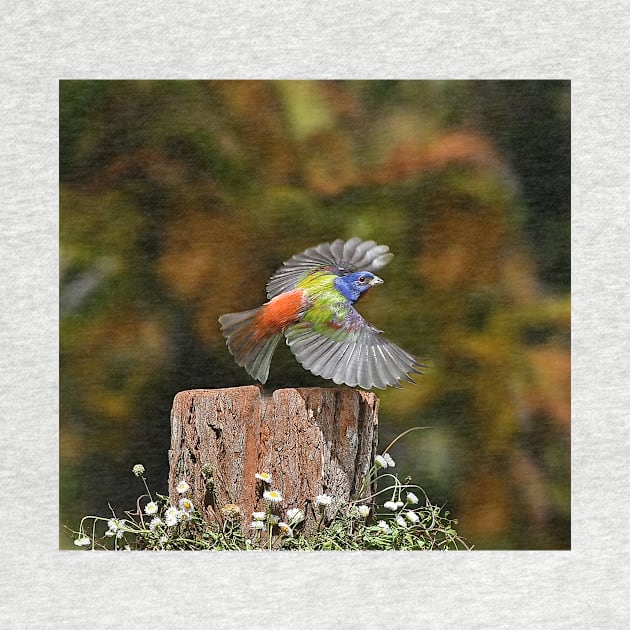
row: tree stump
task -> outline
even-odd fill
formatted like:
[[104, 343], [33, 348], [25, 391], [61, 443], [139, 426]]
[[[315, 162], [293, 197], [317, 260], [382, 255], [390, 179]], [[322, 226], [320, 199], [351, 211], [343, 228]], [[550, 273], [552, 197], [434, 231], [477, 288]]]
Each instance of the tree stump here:
[[[344, 388], [311, 388], [279, 389], [268, 395], [258, 386], [183, 391], [175, 396], [171, 416], [171, 449], [169, 453], [169, 494], [174, 506], [181, 497], [176, 486], [183, 478], [191, 486], [187, 494], [208, 522], [222, 523], [229, 512], [239, 511], [243, 529], [247, 530], [254, 511], [264, 511], [266, 506], [262, 491], [274, 489], [281, 493], [282, 501], [274, 506], [274, 513], [287, 522], [286, 509], [298, 507], [305, 512], [307, 532], [311, 530], [322, 514], [314, 502], [316, 495], [327, 494], [334, 499], [325, 510], [325, 518], [329, 518], [340, 504], [351, 499], [370, 497], [376, 487], [365, 481], [376, 455], [379, 399], [374, 393]], [[272, 474], [271, 484], [267, 484], [255, 478], [256, 472]]]

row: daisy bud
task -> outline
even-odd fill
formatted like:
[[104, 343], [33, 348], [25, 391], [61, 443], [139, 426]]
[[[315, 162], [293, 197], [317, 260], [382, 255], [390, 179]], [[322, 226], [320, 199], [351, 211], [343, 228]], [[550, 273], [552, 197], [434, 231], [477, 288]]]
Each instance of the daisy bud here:
[[377, 469], [380, 468], [387, 468], [388, 465], [386, 460], [385, 459], [382, 455], [377, 455], [375, 458], [375, 465]]
[[365, 505], [359, 505], [358, 507], [358, 511], [359, 515], [363, 518], [367, 518], [370, 512], [370, 510], [369, 506]]
[[229, 520], [235, 520], [239, 518], [241, 513], [240, 507], [236, 504], [228, 503], [221, 508], [221, 512], [224, 517]]
[[332, 497], [329, 497], [331, 496], [324, 494], [320, 494], [322, 495], [317, 495], [315, 498], [315, 505], [317, 506], [321, 506], [325, 507], [330, 505], [332, 502]]
[[395, 463], [391, 456], [390, 457], [389, 453], [385, 452], [384, 454], [383, 452], [383, 457], [387, 463], [388, 466], [393, 468], [394, 466], [395, 468]]
[[408, 492], [407, 495], [406, 500], [407, 504], [414, 505], [418, 504], [419, 500], [417, 496], [412, 492]]
[[164, 514], [166, 526], [174, 526], [180, 521], [181, 515], [180, 511], [176, 507], [171, 506], [166, 510]]

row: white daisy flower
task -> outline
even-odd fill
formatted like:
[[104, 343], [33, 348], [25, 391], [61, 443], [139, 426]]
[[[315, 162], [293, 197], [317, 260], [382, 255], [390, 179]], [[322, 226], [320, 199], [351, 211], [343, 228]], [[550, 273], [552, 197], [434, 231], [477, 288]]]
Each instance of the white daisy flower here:
[[250, 523], [250, 528], [256, 530], [261, 530], [265, 528], [265, 526], [264, 522], [259, 520], [255, 520]]
[[77, 546], [86, 546], [91, 544], [91, 542], [90, 538], [84, 535], [74, 540], [74, 544]]
[[296, 525], [304, 520], [305, 516], [304, 512], [298, 508], [292, 508], [287, 510], [286, 514], [289, 521], [292, 525]]
[[407, 525], [407, 523], [405, 520], [401, 515], [397, 515], [395, 519], [399, 526], [404, 527], [408, 526]]
[[398, 503], [394, 501], [386, 501], [383, 505], [384, 508], [388, 510], [395, 511], [398, 509]]
[[104, 534], [107, 536], [116, 536], [117, 538], [121, 538], [125, 532], [122, 529], [125, 523], [125, 519], [109, 519], [108, 522], [108, 531]]
[[172, 506], [166, 510], [164, 514], [166, 526], [173, 526], [177, 524], [180, 520], [180, 513], [178, 509]]
[[272, 525], [276, 525], [278, 524], [280, 520], [278, 516], [273, 514], [269, 514], [267, 517], [267, 521]]
[[194, 510], [194, 506], [191, 500], [185, 497], [184, 497], [179, 500], [179, 508], [184, 512], [190, 513]]
[[407, 520], [414, 524], [419, 523], [420, 519], [419, 515], [415, 512], [411, 511], [404, 512], [407, 519]]
[[286, 535], [287, 536], [292, 537], [293, 533], [292, 529], [287, 523], [283, 522], [278, 522], [278, 526], [282, 533]]
[[186, 493], [190, 488], [189, 484], [184, 480], [183, 479], [177, 484], [176, 489], [179, 494], [181, 494]]
[[258, 521], [264, 521], [266, 517], [266, 512], [262, 511], [258, 511], [260, 512], [253, 512], [252, 515], [253, 520]]
[[359, 505], [357, 509], [359, 514], [362, 518], [367, 518], [370, 512], [370, 510], [369, 506], [365, 505]]
[[282, 496], [280, 492], [276, 490], [268, 490], [263, 493], [263, 498], [271, 503], [278, 503], [282, 502]]
[[264, 482], [265, 483], [270, 484], [272, 480], [272, 476], [271, 473], [263, 472], [259, 473], [255, 473], [255, 478], [260, 480]]
[[412, 492], [407, 492], [406, 503], [411, 505], [415, 505], [419, 503], [419, 500], [417, 496]]
[[149, 526], [150, 531], [154, 531], [158, 526], [162, 526], [164, 523], [161, 518], [157, 517], [155, 517], [150, 521]]
[[317, 506], [321, 506], [325, 507], [330, 505], [332, 502], [332, 497], [326, 494], [320, 494], [322, 495], [317, 495], [315, 498], [315, 505]]
[[379, 521], [378, 520], [377, 527], [384, 533], [389, 533], [391, 530], [388, 524], [383, 520]]
[[153, 515], [157, 513], [159, 509], [157, 504], [153, 501], [151, 501], [145, 506], [144, 511], [147, 515]]
[[395, 462], [389, 454], [390, 453], [385, 452], [384, 454], [383, 452], [383, 457], [387, 463], [388, 467], [395, 467]]
[[387, 468], [388, 464], [384, 457], [378, 454], [375, 458], [375, 464], [376, 468]]

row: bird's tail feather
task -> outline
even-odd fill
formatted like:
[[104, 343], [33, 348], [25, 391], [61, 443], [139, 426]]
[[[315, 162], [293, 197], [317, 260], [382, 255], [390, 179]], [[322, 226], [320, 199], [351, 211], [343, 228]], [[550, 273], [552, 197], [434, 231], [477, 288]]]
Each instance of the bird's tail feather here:
[[268, 377], [271, 359], [282, 333], [261, 334], [255, 326], [255, 319], [261, 309], [254, 309], [248, 311], [225, 314], [220, 317], [221, 331], [227, 341], [227, 346], [238, 365], [242, 366], [254, 378], [264, 384]]

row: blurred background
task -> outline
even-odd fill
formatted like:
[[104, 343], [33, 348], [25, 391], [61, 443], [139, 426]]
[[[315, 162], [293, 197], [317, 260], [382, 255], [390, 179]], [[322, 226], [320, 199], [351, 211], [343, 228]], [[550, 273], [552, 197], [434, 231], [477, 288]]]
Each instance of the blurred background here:
[[[417, 385], [377, 392], [380, 397], [380, 448], [410, 426], [432, 427], [406, 435], [392, 450], [401, 480], [407, 475], [460, 521], [457, 530], [479, 549], [568, 549], [570, 545], [570, 82], [556, 81], [60, 81], [60, 547], [74, 547], [64, 525], [77, 529], [81, 516], [130, 509], [144, 489], [130, 471], [135, 463], [144, 463], [151, 490], [166, 493], [171, 402], [178, 390], [245, 385], [252, 382], [227, 351], [216, 320], [222, 313], [253, 308], [265, 301], [265, 284], [272, 273], [289, 257], [318, 243], [357, 236], [389, 245], [396, 258], [380, 274], [386, 282], [360, 302], [360, 312], [398, 345], [422, 358], [428, 367]], [[334, 386], [302, 369], [285, 346], [278, 346], [267, 387]]]

